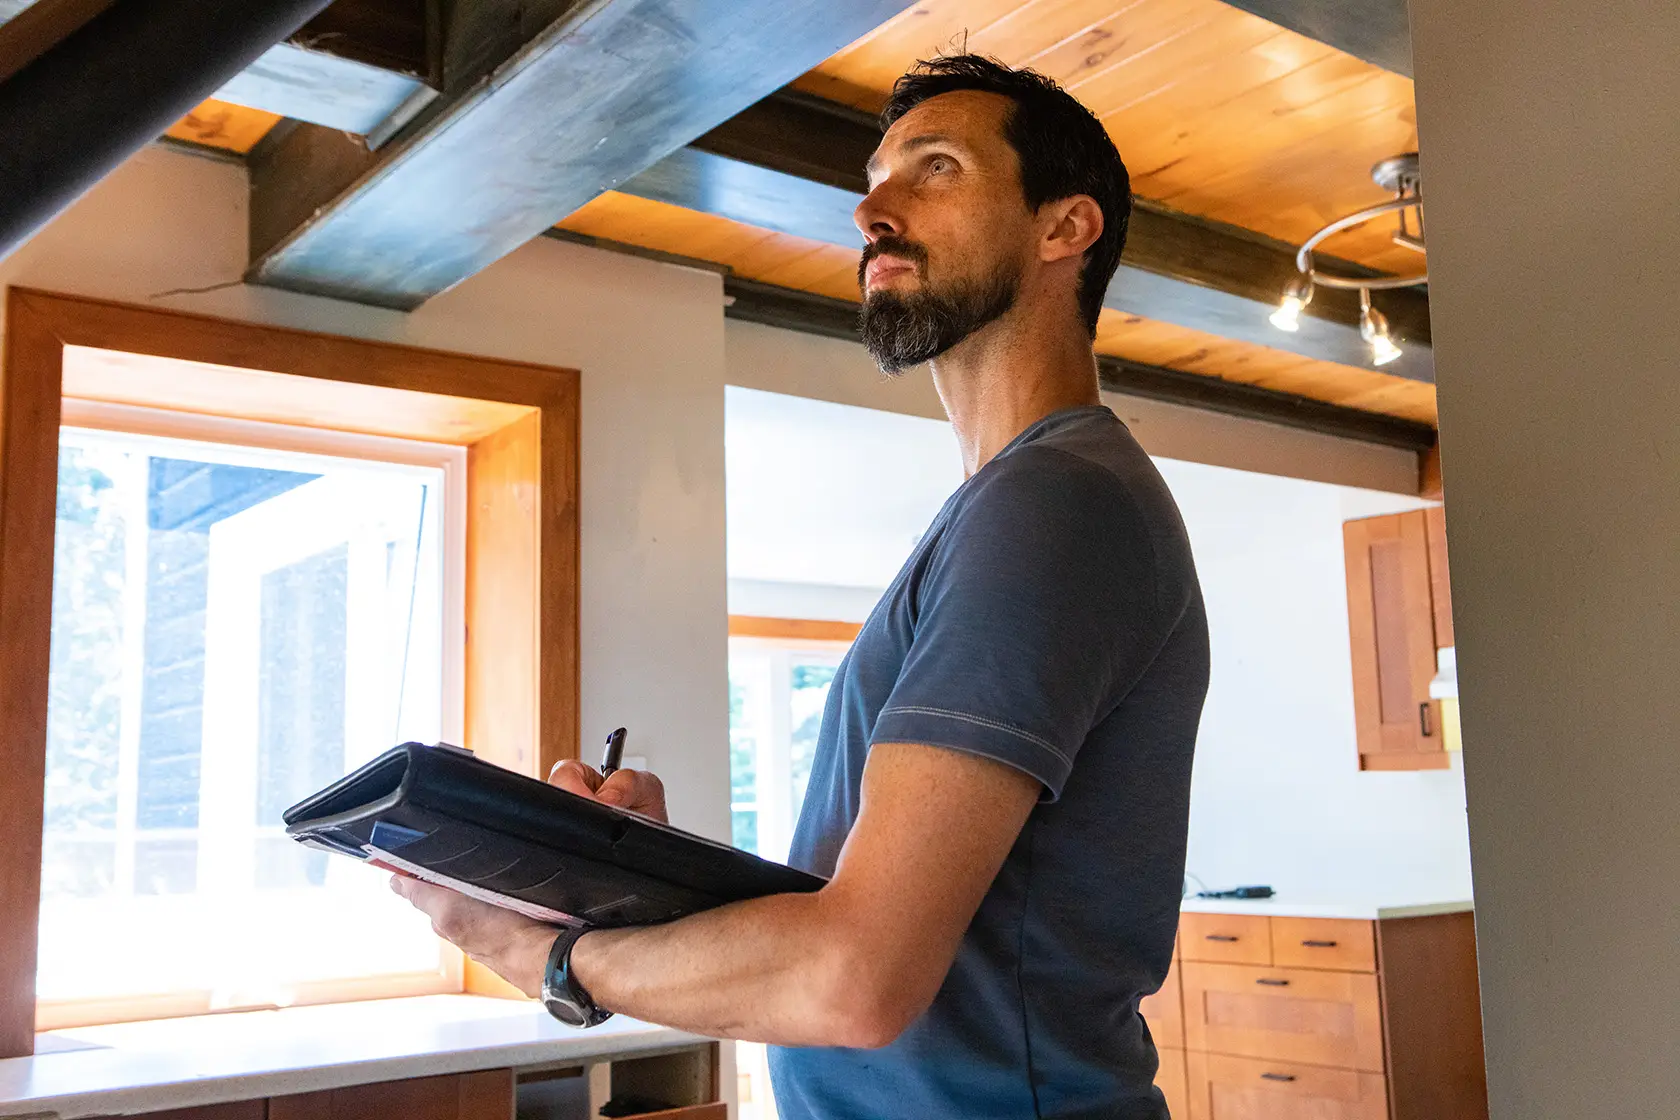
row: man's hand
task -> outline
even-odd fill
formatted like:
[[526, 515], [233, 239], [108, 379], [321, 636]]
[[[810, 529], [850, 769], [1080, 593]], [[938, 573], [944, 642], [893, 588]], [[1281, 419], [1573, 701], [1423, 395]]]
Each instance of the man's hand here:
[[596, 769], [576, 760], [567, 760], [556, 764], [549, 777], [549, 783], [567, 791], [668, 823], [668, 817], [662, 781], [650, 772], [620, 769], [604, 778]]
[[398, 873], [391, 878], [391, 889], [430, 917], [434, 932], [463, 950], [470, 958], [491, 969], [533, 999], [539, 996], [547, 959], [559, 930], [515, 912], [473, 899], [451, 890]]
[[[557, 930], [519, 914], [404, 875], [395, 875], [390, 882], [393, 890], [431, 918], [434, 932], [535, 999], [540, 994], [541, 980]], [[569, 759], [556, 765], [548, 778], [550, 783], [569, 792], [668, 822], [662, 782], [650, 772], [621, 769], [604, 778], [597, 770], [581, 762]]]

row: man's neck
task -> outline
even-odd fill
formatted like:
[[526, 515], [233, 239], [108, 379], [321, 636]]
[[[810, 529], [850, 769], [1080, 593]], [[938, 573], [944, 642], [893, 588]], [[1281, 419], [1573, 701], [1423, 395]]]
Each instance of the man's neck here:
[[975, 333], [931, 364], [934, 381], [957, 436], [967, 477], [973, 475], [1030, 425], [1060, 409], [1100, 404], [1094, 355], [1088, 338], [1077, 323], [1044, 327], [1047, 318], [1020, 304], [1002, 318]]

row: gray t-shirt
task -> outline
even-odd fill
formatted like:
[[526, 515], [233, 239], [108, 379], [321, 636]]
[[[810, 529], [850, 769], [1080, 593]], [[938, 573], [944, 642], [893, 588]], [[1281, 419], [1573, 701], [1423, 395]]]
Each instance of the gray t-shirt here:
[[943, 1120], [1032, 1117], [1162, 1120], [1168, 1111], [1153, 1081], [1158, 1059], [1137, 1001], [1160, 987], [1169, 966], [1181, 895], [1194, 742], [1208, 682], [1209, 654], [1205, 614], [1185, 529], [1166, 484], [1124, 425], [1104, 406], [1062, 410], [1034, 424], [956, 490], [864, 625], [831, 688], [790, 863], [829, 876], [858, 812], [862, 771], [872, 742], [923, 743], [993, 758], [1038, 778], [1045, 790], [966, 933], [950, 972], [931, 1007], [894, 1043], [882, 1049], [771, 1048], [772, 1077], [782, 1120]]

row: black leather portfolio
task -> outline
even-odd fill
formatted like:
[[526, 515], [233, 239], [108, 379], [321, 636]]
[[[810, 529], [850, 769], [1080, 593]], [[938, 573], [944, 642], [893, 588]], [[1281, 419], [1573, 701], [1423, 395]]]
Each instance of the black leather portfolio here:
[[410, 874], [551, 923], [620, 926], [662, 922], [731, 902], [770, 894], [817, 891], [826, 880], [634, 813], [611, 807], [485, 762], [456, 746], [407, 743], [387, 752], [283, 813], [288, 834], [302, 843]]

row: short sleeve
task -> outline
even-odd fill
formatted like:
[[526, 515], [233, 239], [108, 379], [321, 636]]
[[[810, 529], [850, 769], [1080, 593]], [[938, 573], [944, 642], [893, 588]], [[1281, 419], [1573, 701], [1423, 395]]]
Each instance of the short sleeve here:
[[1156, 560], [1148, 527], [1120, 479], [1100, 466], [1059, 449], [1024, 447], [975, 478], [938, 540], [916, 593], [912, 644], [895, 685], [874, 726], [871, 741], [924, 743], [981, 755], [1013, 766], [1040, 780], [1050, 801], [1059, 797], [1081, 744], [1149, 665], [1167, 636], [1158, 599]]

